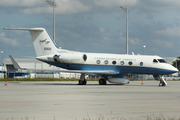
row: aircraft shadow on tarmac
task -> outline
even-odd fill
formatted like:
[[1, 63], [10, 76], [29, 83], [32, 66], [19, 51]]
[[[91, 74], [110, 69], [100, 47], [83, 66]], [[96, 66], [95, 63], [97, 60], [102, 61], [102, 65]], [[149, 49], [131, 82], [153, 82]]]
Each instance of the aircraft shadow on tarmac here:
[[58, 82], [60, 83], [56, 82], [57, 83], [49, 82], [29, 82], [31, 83], [27, 82], [28, 83], [24, 82], [17, 82], [17, 83], [29, 85], [58, 85], [67, 86], [65, 85], [70, 86], [70, 85], [73, 86], [78, 86], [76, 85], [81, 86], [133, 86], [131, 87], [135, 86], [144, 87], [142, 86], [147, 87], [160, 87], [158, 85], [144, 84], [146, 85], [142, 84], [144, 85], [140, 84], [139, 85], [135, 84], [136, 85], [132, 84], [125, 85], [119, 84], [114, 84], [100, 85], [97, 83], [98, 84], [94, 83], [95, 84], [89, 83], [88, 85], [88, 83], [85, 85], [78, 85], [78, 82], [76, 83], [67, 82], [66, 84], [66, 82], [62, 83]]
[[78, 86], [76, 85], [81, 86], [125, 86], [127, 85], [118, 84], [114, 84], [100, 85], [98, 83], [96, 84], [97, 83], [91, 84], [93, 83], [88, 83], [85, 85], [79, 85], [77, 81], [77, 83], [66, 82], [68, 83], [64, 82], [65, 83], [60, 83], [56, 82], [56, 83], [51, 82], [16, 82], [16, 84], [20, 84], [33, 85], [64, 85], [62, 86], [66, 85], [70, 86], [68, 85], [76, 86], [74, 85]]
[[[66, 85], [70, 86], [68, 85], [76, 86], [74, 85], [78, 86], [76, 85], [80, 86], [124, 86], [121, 84], [109, 84], [105, 85], [93, 84], [79, 85], [77, 84], [79, 83], [74, 84], [76, 83], [34, 83], [33, 85], [64, 85], [62, 86]], [[32, 85], [32, 83], [30, 84]]]

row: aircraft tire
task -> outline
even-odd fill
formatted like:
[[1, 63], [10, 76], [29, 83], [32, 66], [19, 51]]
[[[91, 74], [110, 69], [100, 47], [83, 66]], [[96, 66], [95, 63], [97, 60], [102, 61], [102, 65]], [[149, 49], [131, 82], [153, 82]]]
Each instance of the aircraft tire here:
[[99, 85], [106, 85], [106, 80], [104, 79], [100, 79], [99, 81]]
[[163, 82], [161, 82], [160, 81], [159, 86], [165, 86], [167, 85]]
[[79, 85], [86, 85], [87, 81], [85, 79], [84, 81], [80, 80], [79, 81]]
[[166, 86], [164, 82], [163, 81], [162, 86]]

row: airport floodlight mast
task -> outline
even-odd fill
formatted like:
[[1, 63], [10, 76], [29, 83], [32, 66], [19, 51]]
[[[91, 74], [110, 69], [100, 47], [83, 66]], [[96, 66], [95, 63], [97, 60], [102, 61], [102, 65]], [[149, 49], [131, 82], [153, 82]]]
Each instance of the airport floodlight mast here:
[[53, 8], [53, 39], [55, 43], [55, 9], [56, 5], [55, 0], [51, 1], [53, 0], [48, 0], [45, 2], [48, 2]]
[[3, 71], [3, 66], [4, 62], [3, 57], [3, 51], [1, 51], [2, 57], [2, 73]]
[[143, 47], [143, 56], [144, 54], [144, 50], [146, 46], [145, 44]]
[[125, 6], [120, 6], [120, 8], [122, 8], [126, 13], [126, 54], [128, 54], [128, 15], [129, 11], [128, 10], [128, 6], [127, 5]]

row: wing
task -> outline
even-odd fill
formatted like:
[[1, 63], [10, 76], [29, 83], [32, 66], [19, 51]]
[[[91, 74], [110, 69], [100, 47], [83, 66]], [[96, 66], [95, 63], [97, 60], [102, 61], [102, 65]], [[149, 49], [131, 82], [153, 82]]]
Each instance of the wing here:
[[113, 71], [109, 70], [96, 70], [98, 71], [94, 70], [95, 71], [91, 70], [57, 70], [43, 69], [33, 69], [25, 68], [21, 68], [16, 61], [15, 61], [11, 55], [9, 55], [10, 58], [13, 64], [14, 68], [19, 70], [19, 69], [23, 70], [34, 71], [39, 72], [37, 71], [42, 72], [59, 72], [74, 73], [80, 73], [91, 74], [106, 75], [113, 75], [120, 74], [118, 72], [111, 70]]
[[98, 71], [84, 70], [56, 70], [42, 69], [35, 69], [21, 68], [23, 70], [34, 71], [39, 72], [37, 71], [42, 72], [59, 72], [74, 73], [80, 73], [91, 74], [106, 75], [114, 75], [119, 74], [117, 72], [113, 71], [106, 70]]

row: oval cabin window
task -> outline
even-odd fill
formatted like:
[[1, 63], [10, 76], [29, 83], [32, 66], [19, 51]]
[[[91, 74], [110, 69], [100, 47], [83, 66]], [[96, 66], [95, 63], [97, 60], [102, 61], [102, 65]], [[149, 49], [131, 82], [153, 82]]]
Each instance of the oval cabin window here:
[[130, 61], [129, 64], [130, 65], [134, 64]]
[[143, 66], [143, 62], [140, 62], [140, 66]]
[[124, 65], [124, 61], [121, 61], [120, 64], [123, 65]]
[[99, 60], [97, 60], [96, 63], [99, 64], [102, 62]]
[[108, 60], [105, 60], [104, 63], [107, 64], [108, 64]]
[[85, 54], [83, 54], [83, 60], [86, 61], [87, 59], [87, 55]]
[[115, 65], [116, 63], [116, 61], [114, 61], [111, 63]]

